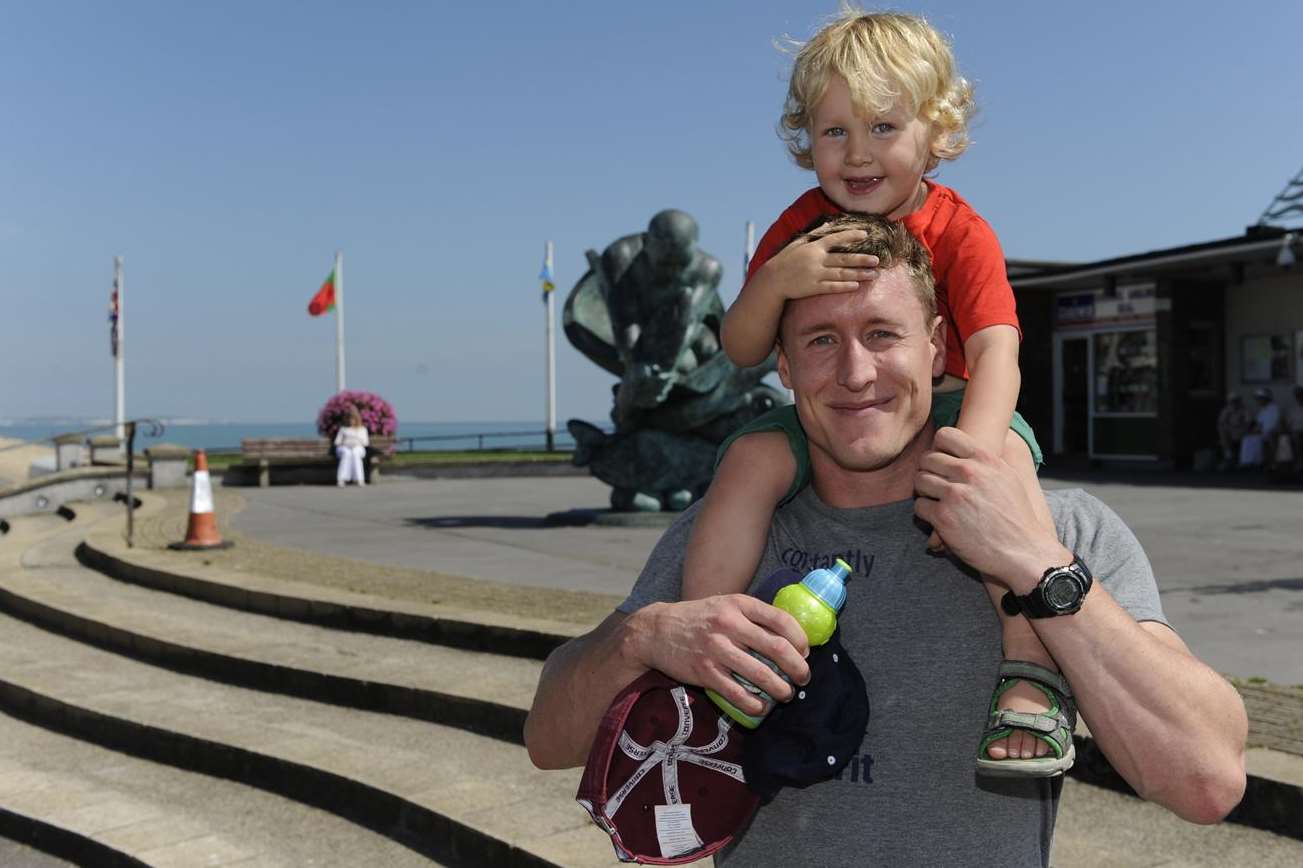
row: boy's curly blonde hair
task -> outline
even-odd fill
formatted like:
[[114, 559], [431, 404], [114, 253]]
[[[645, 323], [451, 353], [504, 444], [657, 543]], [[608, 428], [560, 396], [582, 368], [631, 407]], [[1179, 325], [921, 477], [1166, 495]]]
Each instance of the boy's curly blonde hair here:
[[943, 159], [955, 159], [968, 147], [968, 122], [975, 109], [971, 85], [958, 74], [949, 42], [921, 17], [893, 12], [868, 13], [843, 2], [841, 13], [804, 44], [789, 40], [789, 47], [796, 54], [779, 131], [796, 163], [803, 168], [813, 168], [809, 135], [815, 107], [823, 96], [832, 75], [840, 75], [847, 81], [855, 110], [868, 114], [883, 114], [902, 102], [914, 115], [932, 124], [930, 171]]

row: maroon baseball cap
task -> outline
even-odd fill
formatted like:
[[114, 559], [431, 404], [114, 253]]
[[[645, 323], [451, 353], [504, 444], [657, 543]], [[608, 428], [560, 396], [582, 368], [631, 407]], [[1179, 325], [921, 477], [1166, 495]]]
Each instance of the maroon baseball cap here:
[[587, 762], [576, 799], [610, 836], [620, 861], [669, 866], [694, 861], [715, 853], [744, 828], [759, 804], [759, 796], [747, 788], [741, 766], [745, 732], [714, 706], [703, 689], [681, 685], [654, 669], [631, 683], [615, 699], [603, 718]]

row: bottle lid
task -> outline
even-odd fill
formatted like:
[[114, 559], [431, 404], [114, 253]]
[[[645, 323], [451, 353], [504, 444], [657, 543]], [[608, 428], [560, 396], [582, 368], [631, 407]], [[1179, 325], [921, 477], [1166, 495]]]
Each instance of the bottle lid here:
[[806, 588], [835, 612], [839, 612], [845, 602], [846, 592], [844, 583], [852, 568], [842, 560], [838, 558], [832, 568], [813, 570], [804, 577], [801, 582]]

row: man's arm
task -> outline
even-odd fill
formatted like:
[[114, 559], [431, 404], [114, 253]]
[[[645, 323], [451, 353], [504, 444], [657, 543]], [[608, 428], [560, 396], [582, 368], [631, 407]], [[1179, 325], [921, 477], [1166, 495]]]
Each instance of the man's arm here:
[[[1136, 622], [1096, 581], [1079, 613], [1030, 621], [1070, 683], [1079, 708], [1102, 750], [1116, 769], [1138, 793], [1192, 822], [1211, 823], [1222, 819], [1241, 799], [1245, 784], [1244, 747], [1248, 723], [1241, 698], [1227, 681], [1192, 655], [1176, 634], [1161, 624]], [[935, 527], [950, 550], [970, 565], [1022, 595], [1032, 591], [1046, 568], [1069, 563], [1073, 556], [1054, 535], [1039, 527], [1025, 493], [1009, 467], [956, 428], [940, 429], [932, 452], [922, 460], [917, 481], [916, 513]]]
[[594, 630], [559, 647], [547, 659], [525, 727], [525, 741], [532, 763], [543, 769], [567, 768], [584, 764], [605, 711], [620, 690], [649, 669], [657, 669], [678, 682], [712, 688], [740, 710], [759, 714], [764, 703], [741, 687], [730, 675], [735, 671], [777, 699], [790, 699], [793, 689], [747, 651], [752, 648], [775, 662], [798, 684], [807, 683], [810, 674], [803, 658], [808, 654], [808, 641], [794, 618], [769, 604], [745, 595], [726, 595], [679, 603], [652, 603], [628, 615], [615, 611]]
[[648, 669], [630, 657], [629, 629], [625, 622], [629, 616], [617, 611], [612, 613], [594, 630], [559, 647], [547, 658], [524, 729], [525, 742], [532, 762], [542, 769], [567, 768], [584, 764], [602, 717], [617, 693]]
[[1082, 714], [1105, 756], [1141, 797], [1161, 804], [1192, 823], [1219, 822], [1242, 798], [1245, 785], [1244, 753], [1247, 719], [1242, 700], [1231, 684], [1194, 656], [1175, 632], [1158, 622], [1138, 623], [1097, 583], [1078, 613], [1067, 617], [1036, 619], [1031, 622], [1072, 686]]

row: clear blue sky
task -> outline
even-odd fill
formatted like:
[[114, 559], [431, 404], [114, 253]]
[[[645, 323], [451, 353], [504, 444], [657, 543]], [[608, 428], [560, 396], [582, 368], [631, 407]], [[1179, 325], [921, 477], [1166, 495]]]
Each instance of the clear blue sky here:
[[[389, 2], [2, 2], [0, 32], [0, 417], [63, 414], [111, 416], [113, 380], [105, 316], [115, 253], [127, 261], [128, 413], [202, 416], [254, 421], [308, 421], [334, 388], [333, 321], [304, 312], [339, 247], [345, 252], [349, 386], [382, 392], [410, 421], [542, 420], [543, 315], [537, 280], [544, 240], [554, 239], [561, 292], [585, 270], [583, 253], [643, 227], [662, 207], [684, 208], [701, 223], [702, 246], [725, 263], [723, 300], [737, 294], [745, 220], [763, 228], [814, 179], [790, 164], [773, 130], [786, 86], [787, 61], [772, 45], [781, 34], [805, 37], [834, 2], [491, 3]], [[954, 1], [911, 4], [953, 38], [962, 71], [976, 83], [980, 112], [970, 151], [939, 174], [989, 218], [1013, 257], [1088, 260], [1239, 234], [1303, 163], [1303, 67], [1297, 61], [1303, 5], [1289, 0], [1231, 5], [1203, 2], [979, 3]], [[569, 347], [558, 329], [559, 418], [606, 419], [612, 379]]]

